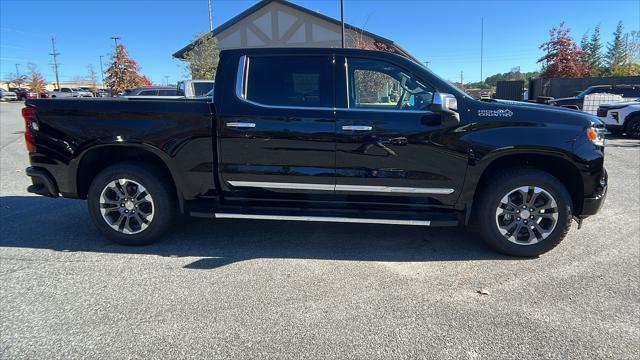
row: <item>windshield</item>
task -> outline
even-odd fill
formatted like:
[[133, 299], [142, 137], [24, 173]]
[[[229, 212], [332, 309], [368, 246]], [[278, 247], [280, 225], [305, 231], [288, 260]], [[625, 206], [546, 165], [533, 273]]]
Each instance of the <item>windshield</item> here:
[[473, 99], [470, 95], [463, 91], [458, 88], [450, 82], [451, 81], [446, 80], [433, 72], [423, 64], [422, 64], [411, 59], [410, 60], [412, 61], [428, 72], [432, 76], [450, 85], [451, 91], [454, 95], [458, 95], [463, 97], [474, 100]]
[[577, 95], [575, 96], [578, 98], [582, 98], [589, 94], [593, 91], [593, 89], [592, 87], [588, 87], [588, 88], [584, 90]]

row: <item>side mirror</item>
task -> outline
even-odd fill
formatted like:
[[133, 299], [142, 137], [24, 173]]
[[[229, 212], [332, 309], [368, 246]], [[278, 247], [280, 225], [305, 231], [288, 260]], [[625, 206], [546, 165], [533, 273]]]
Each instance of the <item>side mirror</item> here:
[[441, 120], [443, 125], [455, 125], [460, 122], [460, 118], [458, 113], [457, 104], [457, 99], [452, 94], [436, 92], [434, 95], [434, 99], [432, 107], [432, 111], [441, 115]]

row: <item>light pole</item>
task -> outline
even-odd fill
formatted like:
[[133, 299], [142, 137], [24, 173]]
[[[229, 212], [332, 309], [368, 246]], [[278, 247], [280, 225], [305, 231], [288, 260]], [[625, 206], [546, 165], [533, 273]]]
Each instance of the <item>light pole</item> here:
[[101, 75], [102, 85], [103, 89], [105, 85], [104, 82], [104, 76], [103, 63], [102, 58], [103, 60], [103, 55], [101, 55], [99, 56], [100, 60], [100, 65]]
[[118, 40], [121, 39], [120, 37], [112, 36], [111, 39], [114, 40], [115, 46], [117, 50]]
[[209, 18], [209, 22], [210, 32], [213, 31], [212, 20], [212, 7], [211, 0], [208, 0], [208, 6]]
[[344, 0], [340, 0], [341, 21], [341, 42], [342, 48], [345, 48], [345, 32], [344, 13]]

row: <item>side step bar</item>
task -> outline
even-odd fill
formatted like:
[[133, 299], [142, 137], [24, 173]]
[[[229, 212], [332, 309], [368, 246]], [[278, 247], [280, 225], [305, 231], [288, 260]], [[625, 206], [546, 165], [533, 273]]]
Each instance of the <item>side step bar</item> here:
[[411, 220], [389, 219], [358, 218], [336, 217], [314, 216], [297, 216], [275, 215], [251, 214], [227, 213], [215, 213], [215, 218], [255, 219], [260, 220], [302, 221], [315, 222], [359, 223], [384, 224], [402, 225], [423, 226], [430, 226], [432, 221], [426, 220]]

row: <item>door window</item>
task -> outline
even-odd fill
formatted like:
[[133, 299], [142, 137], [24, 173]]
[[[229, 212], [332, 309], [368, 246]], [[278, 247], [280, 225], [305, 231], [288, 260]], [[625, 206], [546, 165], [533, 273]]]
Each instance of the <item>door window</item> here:
[[173, 89], [169, 90], [169, 89], [165, 90], [158, 90], [158, 95], [161, 96], [177, 96], [177, 90]]
[[356, 58], [347, 58], [349, 108], [356, 108], [386, 110], [396, 110], [400, 111], [407, 110], [420, 111], [427, 110], [433, 102], [434, 89], [403, 69], [391, 64], [382, 61]]
[[331, 66], [327, 57], [313, 56], [268, 56], [263, 57], [250, 57], [249, 62], [246, 90], [246, 99], [264, 105], [299, 107], [333, 107], [332, 95]]

